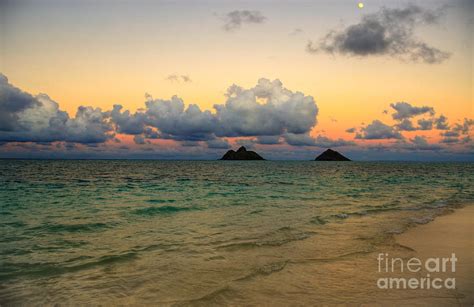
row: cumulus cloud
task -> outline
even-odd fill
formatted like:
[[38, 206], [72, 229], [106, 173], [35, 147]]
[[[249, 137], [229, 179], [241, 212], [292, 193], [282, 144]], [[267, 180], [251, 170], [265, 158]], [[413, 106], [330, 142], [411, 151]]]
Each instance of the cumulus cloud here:
[[13, 142], [50, 142], [61, 141], [86, 144], [101, 143], [113, 138], [114, 134], [114, 130], [107, 112], [102, 112], [100, 108], [87, 107], [83, 106], [79, 107], [74, 118], [70, 118], [68, 114], [60, 109], [58, 104], [45, 94], [40, 94], [34, 97], [16, 88], [12, 85], [8, 83], [8, 79], [2, 75], [0, 79], [0, 108], [2, 120], [2, 124], [0, 130], [0, 141]]
[[216, 117], [219, 123], [219, 129], [215, 132], [219, 136], [249, 136], [280, 135], [284, 133], [292, 133], [299, 134], [308, 132], [317, 123], [316, 118], [318, 112], [318, 108], [312, 96], [307, 96], [300, 92], [293, 92], [283, 87], [282, 83], [277, 79], [273, 81], [266, 79], [260, 79], [255, 87], [247, 89], [234, 85], [229, 88], [227, 92], [227, 100], [225, 104], [219, 105], [214, 105], [216, 112]]
[[233, 31], [240, 28], [244, 24], [260, 24], [264, 22], [266, 18], [260, 11], [252, 10], [254, 11], [246, 10], [235, 10], [226, 14], [223, 19], [225, 23], [223, 27], [225, 31]]
[[116, 104], [110, 113], [112, 120], [116, 126], [117, 132], [136, 135], [142, 135], [146, 138], [153, 138], [172, 139], [178, 141], [210, 141], [211, 147], [216, 138], [225, 137], [258, 137], [257, 142], [263, 144], [278, 144], [280, 136], [286, 133], [300, 134], [309, 132], [317, 123], [318, 108], [313, 98], [300, 92], [294, 92], [285, 88], [279, 80], [272, 81], [263, 78], [258, 81], [255, 87], [245, 89], [234, 84], [227, 90], [225, 103], [214, 105], [215, 112], [200, 109], [197, 105], [191, 104], [186, 107], [182, 99], [176, 96], [168, 100], [162, 99], [155, 99], [147, 94], [146, 108], [133, 113], [122, 110], [122, 106]]
[[145, 113], [146, 121], [148, 125], [158, 129], [161, 138], [169, 139], [195, 141], [212, 139], [217, 125], [215, 116], [209, 111], [202, 111], [196, 104], [190, 104], [186, 109], [182, 99], [174, 95], [170, 100], [156, 99], [154, 100], [149, 98], [146, 102], [146, 109]]
[[387, 55], [404, 60], [431, 64], [436, 63], [440, 63], [449, 58], [450, 54], [440, 50], [415, 37], [415, 30], [420, 25], [429, 25], [437, 22], [441, 14], [442, 10], [430, 11], [415, 5], [409, 5], [404, 8], [383, 8], [376, 13], [365, 15], [359, 23], [351, 25], [341, 30], [333, 30], [326, 34], [319, 42], [315, 43], [311, 41], [307, 43], [307, 51], [312, 53], [321, 52], [333, 54], [337, 53], [345, 55], [351, 55], [361, 57], [379, 55]]
[[0, 131], [13, 131], [20, 128], [20, 125], [18, 115], [23, 110], [37, 106], [40, 104], [33, 96], [17, 88], [9, 83], [7, 77], [0, 73]]
[[129, 134], [135, 135], [143, 133], [146, 121], [146, 117], [144, 113], [139, 113], [131, 114], [128, 110], [121, 112], [123, 107], [120, 105], [114, 105], [112, 110], [110, 113], [112, 120], [116, 126], [116, 130], [118, 133]]
[[401, 139], [404, 137], [398, 131], [391, 126], [387, 125], [382, 122], [378, 120], [374, 120], [374, 121], [365, 127], [361, 128], [361, 133], [358, 133], [356, 136], [357, 139], [365, 139], [369, 140], [376, 139]]

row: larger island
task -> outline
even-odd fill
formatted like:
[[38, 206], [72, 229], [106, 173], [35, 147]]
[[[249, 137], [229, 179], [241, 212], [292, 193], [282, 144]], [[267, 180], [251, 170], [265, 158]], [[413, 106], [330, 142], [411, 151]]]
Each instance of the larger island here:
[[241, 146], [237, 151], [231, 150], [227, 151], [224, 155], [220, 160], [266, 160], [254, 151], [249, 151], [243, 146]]

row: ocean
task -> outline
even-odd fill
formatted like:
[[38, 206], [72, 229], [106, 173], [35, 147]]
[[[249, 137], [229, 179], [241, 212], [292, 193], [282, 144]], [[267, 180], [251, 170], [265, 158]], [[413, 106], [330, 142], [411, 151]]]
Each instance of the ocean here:
[[[50, 304], [55, 303], [108, 304], [217, 305], [223, 304], [246, 305], [315, 304], [319, 302], [369, 302], [384, 294], [375, 288], [376, 263], [373, 257], [380, 250], [404, 252], [404, 248], [394, 243], [393, 236], [416, 224], [426, 223], [453, 208], [474, 202], [474, 163], [356, 162], [274, 161], [157, 161], [135, 160], [0, 160], [0, 304]], [[405, 291], [394, 295], [415, 295], [416, 292]], [[432, 295], [444, 295], [441, 290]]]

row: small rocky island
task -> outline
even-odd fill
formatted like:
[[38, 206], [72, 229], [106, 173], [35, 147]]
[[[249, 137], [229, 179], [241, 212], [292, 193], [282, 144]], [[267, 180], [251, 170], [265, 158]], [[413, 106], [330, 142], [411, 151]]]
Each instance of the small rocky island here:
[[231, 150], [227, 151], [224, 155], [220, 160], [266, 160], [254, 151], [247, 151], [245, 147], [241, 146], [237, 151]]
[[344, 156], [338, 152], [331, 149], [327, 149], [327, 150], [323, 152], [323, 153], [316, 157], [315, 161], [351, 161], [350, 159]]

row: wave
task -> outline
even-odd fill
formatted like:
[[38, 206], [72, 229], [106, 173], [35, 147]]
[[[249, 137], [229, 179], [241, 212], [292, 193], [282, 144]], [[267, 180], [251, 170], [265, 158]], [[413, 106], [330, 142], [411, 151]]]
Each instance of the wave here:
[[289, 260], [285, 260], [283, 261], [275, 262], [266, 264], [255, 269], [249, 274], [240, 278], [239, 278], [234, 281], [245, 281], [253, 279], [259, 276], [267, 276], [277, 272], [279, 272], [283, 270], [289, 262]]
[[162, 206], [160, 207], [149, 207], [137, 209], [133, 211], [135, 214], [145, 216], [150, 216], [164, 214], [172, 214], [185, 211], [200, 210], [199, 208], [195, 207], [188, 207], [166, 206]]
[[[73, 265], [62, 265], [58, 263], [47, 262], [25, 263], [4, 263], [4, 268], [7, 268], [0, 273], [0, 280], [9, 280], [24, 276], [32, 276], [39, 277], [52, 276], [75, 272], [90, 269], [99, 266], [103, 266], [110, 265], [122, 262], [127, 262], [136, 259], [138, 255], [136, 252], [128, 252], [121, 254], [103, 256], [92, 261]], [[80, 256], [61, 263], [72, 263], [94, 258], [90, 256]]]
[[146, 201], [149, 203], [155, 204], [168, 203], [174, 203], [177, 201], [174, 199], [151, 199]]
[[316, 234], [315, 232], [307, 231], [299, 231], [293, 228], [289, 227], [282, 227], [276, 230], [265, 234], [257, 238], [246, 240], [241, 241], [233, 243], [229, 243], [218, 246], [217, 245], [217, 249], [224, 249], [234, 251], [232, 250], [246, 249], [264, 247], [268, 247], [281, 246], [290, 242], [304, 240]]
[[40, 232], [44, 231], [52, 233], [61, 233], [66, 232], [70, 233], [81, 232], [93, 232], [103, 230], [109, 228], [113, 226], [112, 224], [100, 223], [94, 223], [72, 224], [53, 224], [50, 223], [39, 226], [33, 227], [28, 229], [29, 231]]

